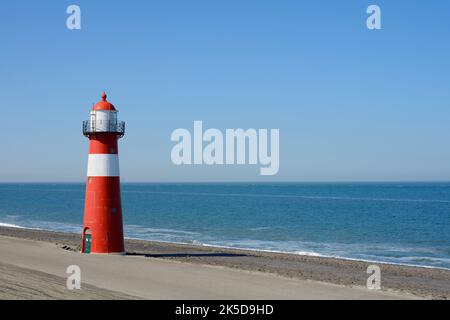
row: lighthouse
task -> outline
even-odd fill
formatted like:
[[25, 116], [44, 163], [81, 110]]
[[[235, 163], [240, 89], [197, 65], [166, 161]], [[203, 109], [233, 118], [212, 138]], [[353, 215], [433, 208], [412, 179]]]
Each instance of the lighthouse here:
[[118, 140], [125, 134], [125, 123], [117, 121], [117, 111], [113, 104], [107, 101], [107, 96], [104, 92], [101, 101], [94, 105], [90, 113], [90, 119], [83, 122], [83, 133], [89, 140], [89, 151], [85, 198], [84, 221], [82, 233], [82, 252], [100, 254], [125, 254], [124, 243], [120, 183], [118, 148]]

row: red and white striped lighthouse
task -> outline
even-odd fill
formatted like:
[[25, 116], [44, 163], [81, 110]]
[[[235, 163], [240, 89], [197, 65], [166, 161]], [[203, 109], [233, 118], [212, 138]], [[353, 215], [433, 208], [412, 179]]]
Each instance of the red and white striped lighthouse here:
[[102, 100], [94, 106], [90, 113], [90, 119], [83, 122], [83, 133], [90, 141], [86, 188], [84, 220], [82, 239], [82, 253], [121, 254], [125, 253], [124, 244], [119, 169], [118, 146], [118, 140], [125, 135], [125, 123], [117, 121], [117, 111], [113, 105], [106, 100], [107, 95], [103, 92]]

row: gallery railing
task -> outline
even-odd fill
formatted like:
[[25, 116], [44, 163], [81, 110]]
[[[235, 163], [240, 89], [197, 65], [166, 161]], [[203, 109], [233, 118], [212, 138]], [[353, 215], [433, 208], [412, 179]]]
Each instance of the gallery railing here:
[[95, 121], [89, 120], [83, 122], [83, 135], [88, 136], [99, 133], [112, 133], [118, 135], [119, 137], [123, 137], [125, 133], [125, 122], [121, 121], [122, 122], [113, 121], [97, 120]]

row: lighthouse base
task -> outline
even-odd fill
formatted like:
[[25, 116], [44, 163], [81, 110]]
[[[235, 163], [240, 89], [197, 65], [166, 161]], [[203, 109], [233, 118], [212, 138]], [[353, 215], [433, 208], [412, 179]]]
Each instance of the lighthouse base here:
[[126, 252], [110, 253], [101, 253], [89, 252], [91, 253], [80, 252], [80, 253], [92, 255], [102, 255], [106, 256], [110, 255], [115, 256], [124, 256], [128, 254]]

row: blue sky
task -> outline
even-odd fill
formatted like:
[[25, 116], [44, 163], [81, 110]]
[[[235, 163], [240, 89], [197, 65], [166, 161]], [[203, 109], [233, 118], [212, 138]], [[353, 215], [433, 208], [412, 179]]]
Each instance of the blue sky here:
[[[97, 102], [104, 89], [120, 111], [119, 117], [127, 122], [127, 136], [120, 142], [121, 172], [123, 181], [333, 181], [450, 180], [450, 3], [439, 0], [426, 1], [157, 1], [3, 1], [0, 5], [0, 105], [2, 125], [0, 181], [85, 181], [88, 141], [81, 134], [81, 121], [87, 118], [93, 102]], [[202, 120], [206, 128], [280, 128], [280, 170], [277, 176], [260, 177], [259, 166], [224, 166], [176, 167], [170, 161], [170, 133], [176, 128], [192, 128], [194, 120]], [[366, 7], [371, 4], [380, 5], [382, 12], [382, 31], [369, 31], [366, 27]], [[71, 31], [66, 28], [66, 7], [71, 4], [80, 5], [82, 12], [82, 30]]]

